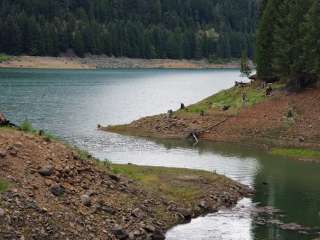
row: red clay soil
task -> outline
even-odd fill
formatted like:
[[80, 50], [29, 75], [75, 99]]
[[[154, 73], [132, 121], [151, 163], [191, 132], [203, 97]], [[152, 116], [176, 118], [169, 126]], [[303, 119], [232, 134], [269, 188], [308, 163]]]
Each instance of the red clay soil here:
[[[320, 89], [307, 89], [298, 93], [279, 91], [264, 101], [253, 106], [242, 108], [236, 115], [223, 110], [208, 112], [205, 117], [198, 114], [190, 113], [180, 114], [179, 112], [175, 113], [170, 117], [165, 114], [140, 119], [127, 125], [115, 126], [110, 126], [102, 129], [103, 130], [120, 133], [160, 138], [187, 138], [192, 132], [197, 133], [199, 138], [212, 141], [225, 142], [237, 142], [269, 146], [276, 145], [297, 147], [320, 148]], [[292, 117], [288, 116], [292, 113]]]
[[[189, 204], [196, 207], [188, 210], [186, 205], [180, 205], [146, 190], [138, 183], [124, 177], [116, 175], [106, 168], [99, 165], [92, 159], [84, 159], [79, 151], [56, 141], [50, 141], [42, 137], [0, 127], [0, 239], [50, 239], [93, 239], [164, 239], [164, 233], [168, 228], [185, 220], [203, 213], [212, 211], [221, 206], [230, 206], [236, 203], [238, 199], [249, 192], [242, 186], [221, 176], [221, 181], [207, 183], [204, 188], [208, 192]], [[197, 205], [204, 202], [206, 206]], [[8, 189], [4, 186], [9, 184]]]

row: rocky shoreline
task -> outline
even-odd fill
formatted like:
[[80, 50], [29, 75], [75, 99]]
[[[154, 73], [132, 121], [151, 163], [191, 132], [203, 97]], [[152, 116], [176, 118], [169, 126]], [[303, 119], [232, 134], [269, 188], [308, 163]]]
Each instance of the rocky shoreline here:
[[[113, 172], [111, 167], [92, 158], [88, 154], [54, 140], [32, 133], [27, 133], [3, 126], [0, 130], [0, 239], [146, 239], [164, 239], [165, 232], [170, 228], [200, 215], [216, 211], [221, 207], [231, 207], [241, 198], [252, 193], [249, 189], [222, 176], [210, 173], [188, 170], [175, 170], [174, 178], [167, 181], [187, 185], [178, 185], [174, 187], [182, 188], [191, 185], [197, 189], [196, 196], [187, 202], [174, 195], [168, 195], [153, 191], [144, 183]], [[160, 171], [168, 172], [164, 168]], [[136, 166], [138, 172], [140, 167]], [[146, 170], [142, 169], [142, 173]]]
[[234, 60], [227, 63], [210, 63], [206, 60], [184, 60], [162, 59], [137, 59], [121, 57], [115, 57], [88, 55], [87, 57], [81, 58], [73, 56], [50, 57], [28, 56], [16, 56], [10, 57], [8, 61], [0, 63], [0, 68], [23, 68], [56, 69], [209, 69], [232, 68], [240, 68], [239, 61]]

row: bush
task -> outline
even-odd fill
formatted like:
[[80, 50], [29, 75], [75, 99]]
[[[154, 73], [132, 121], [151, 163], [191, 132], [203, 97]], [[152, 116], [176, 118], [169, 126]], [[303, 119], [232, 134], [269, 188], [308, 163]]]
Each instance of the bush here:
[[32, 126], [32, 125], [28, 120], [24, 120], [20, 126], [20, 129], [25, 132], [30, 133], [36, 133], [36, 131]]
[[11, 58], [11, 57], [5, 54], [0, 54], [0, 63], [6, 62], [10, 60]]

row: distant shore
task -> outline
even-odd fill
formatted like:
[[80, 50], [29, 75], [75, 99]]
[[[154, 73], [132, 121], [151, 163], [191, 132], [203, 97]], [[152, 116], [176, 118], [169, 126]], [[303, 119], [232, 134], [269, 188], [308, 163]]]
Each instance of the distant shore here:
[[125, 69], [123, 68], [132, 69], [150, 69], [154, 68], [163, 69], [200, 69], [239, 68], [239, 61], [231, 61], [227, 63], [210, 63], [206, 60], [184, 60], [162, 59], [137, 59], [120, 57], [122, 58], [102, 56], [86, 56], [85, 58], [73, 57], [50, 57], [28, 56], [13, 56], [7, 61], [0, 63], [0, 68], [25, 68], [48, 69]]

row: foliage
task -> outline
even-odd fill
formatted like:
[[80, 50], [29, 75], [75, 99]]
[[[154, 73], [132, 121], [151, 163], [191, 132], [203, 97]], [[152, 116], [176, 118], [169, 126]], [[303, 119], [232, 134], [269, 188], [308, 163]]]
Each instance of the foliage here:
[[20, 128], [20, 130], [26, 132], [26, 133], [37, 134], [41, 136], [42, 136], [45, 141], [50, 142], [57, 139], [54, 135], [48, 132], [46, 132], [42, 130], [37, 130], [34, 128], [33, 127], [30, 121], [26, 120], [25, 120], [21, 123]]
[[266, 5], [260, 21], [257, 33], [256, 50], [256, 57], [258, 76], [263, 79], [267, 79], [271, 77], [275, 77], [280, 79], [296, 89], [300, 89], [320, 79], [320, 72], [319, 68], [320, 58], [319, 42], [320, 32], [319, 26], [320, 14], [320, 4], [319, 0], [269, 0]]
[[27, 133], [35, 133], [37, 132], [32, 126], [31, 122], [27, 121], [29, 120], [25, 120], [21, 123], [20, 128], [21, 130]]
[[120, 56], [150, 58], [208, 58], [211, 54], [220, 58], [241, 57], [241, 49], [248, 49], [249, 58], [253, 56], [255, 26], [257, 21], [259, 0], [186, 0], [182, 1], [178, 0], [72, 0], [65, 1], [37, 0], [24, 1], [19, 0], [2, 0], [0, 4], [0, 51], [10, 54], [47, 55], [56, 56], [60, 53], [72, 48], [77, 55], [83, 56], [87, 53], [96, 54], [105, 54], [111, 56]]
[[4, 192], [9, 188], [9, 184], [6, 180], [0, 179], [0, 193], [3, 192]]
[[9, 61], [11, 58], [11, 57], [5, 54], [0, 54], [0, 63]]
[[87, 160], [92, 158], [92, 156], [88, 151], [80, 149], [77, 149], [78, 156], [80, 160]]

